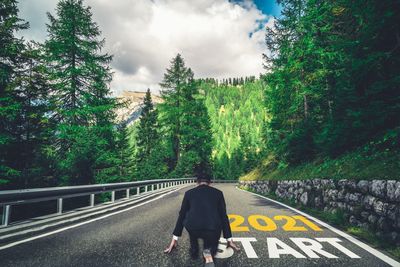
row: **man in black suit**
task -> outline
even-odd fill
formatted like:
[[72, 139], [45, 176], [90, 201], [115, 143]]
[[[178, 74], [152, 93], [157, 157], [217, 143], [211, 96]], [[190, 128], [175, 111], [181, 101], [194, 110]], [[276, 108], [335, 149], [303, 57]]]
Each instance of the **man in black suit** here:
[[198, 186], [185, 192], [178, 218], [175, 228], [173, 232], [173, 237], [170, 246], [163, 252], [170, 253], [177, 245], [178, 236], [181, 236], [184, 226], [189, 233], [191, 246], [190, 251], [192, 258], [198, 257], [199, 246], [197, 241], [200, 237], [204, 242], [204, 249], [203, 254], [207, 263], [212, 261], [212, 257], [216, 254], [221, 233], [223, 231], [223, 237], [228, 240], [228, 246], [238, 251], [239, 249], [232, 240], [232, 236], [228, 217], [226, 213], [226, 207], [223, 192], [210, 186], [210, 179], [197, 179]]

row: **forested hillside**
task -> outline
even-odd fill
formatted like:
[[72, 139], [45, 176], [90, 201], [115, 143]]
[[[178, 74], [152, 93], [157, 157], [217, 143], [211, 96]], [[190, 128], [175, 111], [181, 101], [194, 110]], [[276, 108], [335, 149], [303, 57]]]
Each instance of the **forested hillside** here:
[[264, 105], [264, 97], [265, 83], [259, 80], [255, 81], [245, 79], [246, 82], [233, 80], [232, 84], [205, 82], [201, 87], [204, 91], [206, 96], [205, 102], [211, 122], [212, 127], [213, 145], [212, 155], [213, 167], [213, 176], [217, 179], [235, 179], [245, 172], [249, 171], [257, 165], [258, 161], [262, 158], [264, 146], [262, 137], [263, 133], [263, 127], [267, 119], [266, 109]]
[[340, 177], [373, 178], [399, 178], [399, 167], [400, 85], [400, 1], [347, 1], [343, 0], [325, 1], [304, 0], [298, 1], [284, 0], [280, 2], [283, 8], [281, 17], [277, 19], [273, 28], [267, 29], [266, 42], [270, 52], [264, 56], [268, 71], [264, 77], [267, 87], [265, 94], [267, 111], [271, 118], [266, 127], [266, 149], [269, 155], [258, 175], [253, 172], [252, 177], [276, 178], [286, 176], [286, 178]]
[[[207, 173], [215, 179], [236, 179], [256, 166], [265, 155], [263, 135], [263, 128], [268, 117], [264, 103], [264, 96], [265, 84], [260, 80], [256, 80], [252, 77], [245, 78], [229, 78], [219, 81], [212, 79], [200, 79], [196, 81], [199, 90], [196, 97], [204, 103], [207, 113], [202, 115], [210, 124], [208, 144], [212, 154], [208, 155], [211, 169]], [[155, 178], [164, 175], [170, 176], [191, 175], [196, 174], [188, 168], [194, 162], [187, 162], [186, 172], [168, 171], [167, 166], [162, 164], [171, 160], [172, 151], [168, 148], [171, 144], [164, 143], [161, 150], [159, 145], [155, 152], [159, 158], [144, 165], [137, 165], [137, 175], [138, 179]], [[132, 133], [134, 148], [140, 146], [141, 140], [150, 134], [141, 133], [145, 122], [149, 117], [145, 111], [138, 123], [130, 128]], [[158, 120], [154, 121], [153, 131], [158, 132], [162, 137], [163, 116], [171, 116], [170, 112], [162, 104], [158, 116]], [[198, 135], [200, 132], [188, 132], [192, 136]], [[165, 170], [160, 173], [156, 170]], [[147, 143], [153, 143], [150, 139]], [[165, 155], [161, 156], [160, 151]], [[164, 140], [169, 138], [164, 136]]]
[[0, 1], [0, 187], [4, 189], [46, 186], [87, 184], [187, 176], [210, 177], [218, 179], [235, 179], [245, 174], [246, 179], [291, 179], [320, 177], [349, 178], [399, 178], [400, 168], [400, 90], [400, 1], [344, 0], [323, 1], [311, 0], [279, 0], [283, 12], [266, 31], [265, 72], [259, 77], [228, 77], [222, 80], [197, 78], [180, 53], [173, 58], [159, 82], [161, 89], [160, 103], [156, 107], [148, 90], [139, 119], [132, 128], [116, 120], [116, 111], [122, 104], [111, 94], [112, 56], [104, 51], [105, 41], [89, 7], [81, 0], [60, 0], [55, 10], [48, 14], [46, 39], [42, 44], [18, 37], [30, 25], [19, 17], [17, 0]]

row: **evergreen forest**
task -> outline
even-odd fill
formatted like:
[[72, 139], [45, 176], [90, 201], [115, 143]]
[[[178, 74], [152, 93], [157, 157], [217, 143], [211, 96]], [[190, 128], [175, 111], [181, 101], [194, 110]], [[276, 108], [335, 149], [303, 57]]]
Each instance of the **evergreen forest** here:
[[398, 179], [400, 167], [400, 1], [346, 0], [278, 0], [283, 12], [275, 20], [274, 27], [266, 29], [266, 51], [263, 57], [265, 72], [258, 77], [199, 78], [185, 61], [184, 55], [178, 54], [171, 59], [159, 83], [162, 103], [154, 105], [150, 88], [143, 101], [140, 118], [131, 126], [117, 120], [115, 111], [124, 105], [113, 96], [111, 86], [113, 56], [104, 51], [105, 40], [91, 10], [83, 0], [60, 0], [55, 10], [48, 13], [46, 40], [42, 44], [19, 37], [29, 25], [19, 14], [17, 0], [1, 0], [0, 5], [0, 189], [10, 189], [117, 182], [178, 177], [194, 177], [233, 180], [241, 177], [251, 179], [312, 178], [324, 176], [338, 178], [385, 178]]

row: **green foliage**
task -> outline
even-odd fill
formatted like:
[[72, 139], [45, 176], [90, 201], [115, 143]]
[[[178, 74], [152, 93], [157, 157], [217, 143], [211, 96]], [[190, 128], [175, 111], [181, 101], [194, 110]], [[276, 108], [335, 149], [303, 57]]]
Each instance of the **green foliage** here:
[[49, 20], [48, 29], [49, 37], [45, 44], [47, 65], [53, 89], [51, 100], [55, 107], [54, 117], [57, 122], [57, 126], [55, 134], [56, 154], [58, 165], [58, 174], [62, 179], [63, 183], [70, 184], [88, 184], [106, 180], [116, 181], [127, 178], [119, 177], [116, 164], [119, 158], [116, 149], [114, 123], [114, 110], [117, 105], [115, 99], [111, 97], [108, 84], [111, 80], [111, 73], [109, 65], [112, 56], [100, 53], [104, 43], [104, 39], [99, 39], [100, 33], [98, 25], [92, 21], [91, 8], [83, 6], [82, 0], [61, 0], [56, 7], [57, 18], [48, 13]]
[[[356, 1], [281, 0], [282, 14], [276, 21], [273, 29], [267, 29], [266, 42], [269, 53], [263, 57], [268, 71], [259, 81], [253, 77], [224, 79], [220, 82], [212, 78], [196, 80], [180, 54], [173, 58], [161, 82], [163, 103], [154, 110], [149, 90], [146, 96], [139, 124], [128, 129], [124, 123], [116, 125], [114, 111], [119, 105], [111, 95], [109, 85], [112, 75], [109, 65], [113, 57], [102, 52], [104, 44], [99, 27], [92, 19], [91, 9], [83, 4], [83, 0], [59, 0], [55, 16], [48, 14], [48, 39], [41, 45], [15, 37], [17, 32], [27, 28], [28, 24], [18, 18], [17, 2], [13, 0], [2, 0], [0, 7], [0, 188], [15, 188], [64, 184], [85, 184], [183, 176], [213, 177], [219, 179], [234, 179], [253, 169], [245, 178], [290, 179], [305, 179], [315, 177], [346, 178], [399, 178], [399, 157], [400, 95], [398, 89], [400, 82], [400, 30], [398, 22], [400, 15], [400, 3], [396, 1]], [[254, 169], [264, 157], [262, 164]]]
[[189, 88], [187, 85], [192, 82], [194, 74], [189, 68], [187, 68], [181, 55], [177, 53], [177, 56], [171, 60], [170, 67], [166, 69], [162, 83], [159, 84], [162, 88], [161, 95], [164, 101], [160, 106], [161, 116], [161, 123], [165, 128], [165, 133], [171, 137], [174, 156], [171, 161], [170, 170], [173, 170], [177, 165], [181, 154], [180, 149], [180, 139], [182, 107], [184, 101], [184, 90]]
[[282, 14], [276, 21], [274, 29], [268, 29], [266, 37], [267, 45], [271, 53], [265, 56], [265, 65], [271, 69], [264, 78], [268, 85], [266, 92], [266, 105], [271, 118], [265, 131], [268, 142], [268, 151], [276, 156], [278, 160], [294, 165], [309, 161], [317, 157], [335, 157], [361, 145], [389, 130], [399, 126], [400, 96], [398, 89], [400, 82], [400, 75], [396, 70], [400, 69], [400, 55], [399, 42], [400, 30], [396, 21], [400, 15], [400, 3], [392, 1], [353, 1], [339, 0], [322, 2], [314, 0], [304, 1], [280, 0], [283, 9]]
[[28, 28], [28, 24], [18, 18], [17, 1], [7, 0], [1, 2], [0, 7], [0, 126], [0, 184], [2, 188], [29, 187], [36, 185], [44, 186], [53, 184], [52, 179], [43, 178], [51, 176], [50, 163], [45, 152], [49, 137], [49, 130], [52, 124], [46, 114], [49, 110], [49, 104], [48, 99], [49, 87], [47, 82], [42, 59], [43, 57], [41, 47], [33, 43], [25, 43], [20, 39], [14, 36], [17, 31]]
[[148, 89], [145, 96], [141, 112], [136, 141], [137, 143], [137, 153], [136, 157], [139, 162], [148, 157], [154, 148], [154, 145], [158, 142], [159, 138], [157, 130], [158, 126], [157, 121], [157, 112], [158, 111], [154, 110], [150, 92], [150, 89]]
[[203, 81], [201, 88], [204, 92], [206, 97], [205, 102], [211, 122], [211, 127], [213, 143], [212, 159], [213, 163], [213, 176], [218, 179], [234, 179], [256, 166], [258, 162], [263, 156], [262, 151], [264, 147], [263, 134], [263, 126], [267, 120], [267, 114], [263, 103], [265, 86], [262, 81], [249, 78], [242, 79], [237, 79], [244, 82], [235, 86], [227, 85], [224, 81], [220, 84], [210, 79]]
[[390, 131], [379, 138], [375, 139], [353, 151], [345, 153], [334, 159], [328, 157], [322, 158], [317, 158], [312, 161], [293, 166], [284, 164], [271, 155], [263, 160], [260, 165], [240, 178], [244, 180], [261, 180], [265, 179], [272, 180], [283, 180], [323, 178], [338, 179], [352, 179], [359, 180], [364, 179], [368, 180], [377, 179], [400, 179], [400, 152], [398, 140], [399, 129], [396, 131]]
[[167, 69], [161, 84], [162, 90], [161, 95], [164, 101], [159, 107], [161, 128], [163, 139], [170, 141], [166, 144], [171, 144], [172, 148], [173, 157], [168, 159], [170, 176], [173, 177], [192, 176], [203, 177], [211, 177], [211, 171], [210, 157], [211, 153], [211, 128], [207, 110], [204, 103], [204, 98], [199, 92], [199, 83], [193, 79], [194, 75], [190, 68], [186, 67], [182, 57], [179, 53], [171, 62], [171, 66]]
[[138, 180], [159, 179], [166, 176], [168, 169], [167, 164], [168, 150], [167, 152], [168, 146], [165, 146], [160, 137], [159, 130], [159, 125], [157, 120], [158, 114], [157, 110], [154, 109], [151, 97], [150, 90], [148, 89], [145, 96], [142, 108], [139, 122], [136, 128], [135, 139], [136, 144], [135, 159], [135, 175]]

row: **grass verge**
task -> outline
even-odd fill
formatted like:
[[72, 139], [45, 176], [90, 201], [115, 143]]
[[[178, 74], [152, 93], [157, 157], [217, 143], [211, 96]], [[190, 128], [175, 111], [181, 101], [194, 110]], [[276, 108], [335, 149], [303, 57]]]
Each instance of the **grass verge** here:
[[240, 180], [303, 180], [315, 178], [348, 179], [363, 180], [381, 179], [385, 180], [389, 179], [396, 180], [400, 180], [400, 152], [399, 150], [369, 151], [365, 148], [361, 148], [355, 151], [351, 152], [334, 159], [329, 158], [321, 159], [295, 166], [288, 166], [278, 162], [271, 156], [267, 157], [260, 165], [250, 172], [240, 177]]

